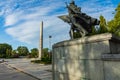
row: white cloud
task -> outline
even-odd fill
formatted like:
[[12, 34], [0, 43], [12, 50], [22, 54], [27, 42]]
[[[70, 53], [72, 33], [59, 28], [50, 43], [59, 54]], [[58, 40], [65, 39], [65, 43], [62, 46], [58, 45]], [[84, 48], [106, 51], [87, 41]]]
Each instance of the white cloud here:
[[47, 15], [51, 10], [49, 9], [50, 7], [43, 8], [40, 10], [39, 11], [40, 8], [41, 7], [37, 8], [34, 10], [34, 13], [27, 13], [27, 14], [22, 11], [18, 11], [8, 15], [5, 17], [5, 26], [11, 26], [17, 23], [18, 23], [23, 20], [26, 21], [27, 21], [31, 20], [29, 21], [34, 20], [41, 18], [43, 15]]
[[[69, 39], [69, 32], [70, 26], [66, 23], [65, 23], [61, 20], [57, 18], [57, 15], [61, 15], [64, 14], [64, 10], [62, 14], [56, 13], [54, 11], [59, 8], [65, 6], [64, 3], [64, 2], [53, 0], [45, 0], [43, 5], [42, 3], [40, 6], [28, 8], [27, 11], [22, 10], [18, 9], [18, 10], [13, 12], [8, 15], [5, 16], [5, 26], [12, 26], [6, 28], [6, 33], [13, 37], [15, 39], [21, 42], [24, 42], [30, 44], [38, 44], [39, 38], [39, 32], [40, 22], [43, 21], [44, 21], [44, 42], [46, 43], [48, 40], [48, 36], [51, 35], [53, 36], [54, 43], [62, 40]], [[88, 14], [89, 14], [94, 17], [94, 16], [98, 18], [101, 14], [110, 19], [111, 15], [107, 15], [111, 13], [112, 9], [114, 9], [113, 7], [109, 5], [109, 7], [102, 6], [99, 4], [96, 5], [95, 3], [96, 1], [95, 2], [90, 5], [90, 6], [86, 6], [87, 3], [89, 5], [88, 2], [81, 3], [84, 4], [80, 7], [82, 7], [82, 11]], [[66, 8], [63, 9], [67, 12]], [[52, 11], [55, 14], [51, 14]], [[27, 12], [31, 11], [30, 12], [30, 13]], [[96, 0], [98, 1], [100, 0]], [[24, 4], [26, 4], [25, 2]], [[78, 6], [80, 6], [79, 4]], [[46, 3], [48, 4], [45, 4]]]
[[5, 22], [5, 26], [9, 26], [14, 24], [17, 23], [19, 18], [17, 17], [20, 15], [13, 13], [15, 14], [13, 14], [6, 16]]
[[[38, 44], [39, 38], [39, 32], [40, 22], [43, 21], [44, 21], [44, 32], [45, 30], [44, 34], [46, 35], [45, 37], [47, 40], [47, 37], [46, 36], [52, 34], [56, 37], [60, 37], [60, 36], [65, 33], [61, 31], [64, 31], [64, 28], [67, 28], [68, 25], [66, 23], [64, 26], [64, 22], [61, 20], [57, 18], [58, 13], [57, 15], [50, 15], [49, 17], [49, 13], [55, 10], [56, 8], [53, 4], [50, 8], [50, 6], [44, 7], [40, 6], [42, 7], [39, 7], [28, 9], [35, 12], [25, 14], [23, 11], [19, 11], [15, 12], [14, 13], [7, 16], [6, 17], [5, 22], [7, 23], [4, 25], [8, 26], [12, 26], [7, 28], [6, 29], [6, 33], [10, 35], [15, 39], [21, 42], [24, 42], [30, 44], [35, 43], [37, 42]], [[22, 23], [18, 24], [17, 23], [21, 21], [24, 20]], [[57, 33], [61, 34], [59, 36], [55, 34]], [[61, 37], [61, 39], [63, 38], [65, 37]]]
[[[23, 20], [25, 21], [34, 20], [40, 20], [45, 19], [42, 17], [47, 17], [45, 16], [49, 15], [50, 12], [55, 12], [53, 11], [59, 8], [60, 8], [61, 4], [60, 6], [61, 2], [60, 4], [58, 3], [59, 4], [51, 3], [47, 5], [39, 6], [26, 9], [28, 10], [26, 11], [18, 9], [9, 14], [5, 16], [5, 26], [11, 26]], [[51, 13], [50, 16], [52, 15]], [[32, 2], [31, 0], [30, 2]], [[45, 0], [44, 2], [46, 2]]]
[[91, 16], [98, 18], [99, 18], [100, 15], [103, 15], [107, 21], [111, 20], [113, 18], [113, 14], [112, 13], [114, 9], [115, 8], [107, 8], [99, 12], [92, 13]]
[[[36, 40], [38, 43], [39, 39], [39, 34], [40, 24], [40, 20], [36, 21], [30, 21], [24, 22], [24, 23], [14, 27], [7, 28], [6, 31], [7, 33], [17, 40], [21, 42], [24, 42], [29, 44], [36, 43]], [[46, 36], [43, 36], [47, 39], [49, 35], [53, 35], [57, 40], [55, 41], [59, 41], [57, 38], [58, 38], [64, 39], [65, 38], [60, 36], [63, 35], [65, 36], [68, 31], [66, 31], [67, 27], [69, 29], [68, 25], [66, 24], [62, 21], [56, 17], [53, 16], [49, 17], [46, 16], [44, 19], [44, 35]], [[59, 37], [58, 35], [59, 33]]]
[[36, 38], [37, 33], [38, 35], [39, 29], [39, 22], [37, 21], [31, 21], [33, 22], [28, 22], [21, 24], [16, 27], [7, 28], [6, 31], [9, 35], [13, 36], [14, 39], [15, 37], [15, 39], [20, 41], [23, 42], [27, 43], [31, 43], [31, 41], [35, 38]]

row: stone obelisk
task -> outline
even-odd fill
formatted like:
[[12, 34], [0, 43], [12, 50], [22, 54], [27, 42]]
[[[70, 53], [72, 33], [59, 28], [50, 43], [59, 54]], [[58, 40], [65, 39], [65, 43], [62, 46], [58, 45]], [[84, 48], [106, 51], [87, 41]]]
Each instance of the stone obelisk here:
[[43, 51], [43, 20], [40, 25], [40, 36], [39, 49], [39, 54], [38, 59], [39, 57], [40, 61], [43, 56], [42, 49]]

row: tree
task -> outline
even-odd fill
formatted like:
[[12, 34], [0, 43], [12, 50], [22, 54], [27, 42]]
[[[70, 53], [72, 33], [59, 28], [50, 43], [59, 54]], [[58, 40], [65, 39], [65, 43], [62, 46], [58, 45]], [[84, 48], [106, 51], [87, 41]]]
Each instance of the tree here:
[[120, 2], [115, 10], [116, 11], [114, 19], [115, 18], [116, 19], [120, 19]]
[[13, 50], [12, 53], [12, 55], [17, 54], [17, 50]]
[[112, 18], [112, 20], [108, 22], [108, 26], [109, 30], [108, 28], [109, 32], [110, 32], [115, 34], [119, 36], [120, 36], [120, 3], [115, 10], [115, 15], [113, 20]]
[[12, 53], [12, 58], [18, 58], [19, 57], [19, 53], [18, 55], [17, 50], [13, 50]]
[[114, 34], [118, 36], [120, 36], [120, 3], [115, 10], [115, 14], [113, 19], [107, 22], [106, 21], [105, 19], [101, 14], [100, 19], [100, 28], [98, 29], [98, 33], [102, 33], [109, 32]]
[[116, 13], [114, 18], [116, 23], [116, 30], [115, 35], [116, 33], [119, 37], [120, 35], [120, 2], [119, 4], [116, 9], [115, 8]]
[[43, 51], [44, 56], [42, 57], [41, 61], [48, 64], [48, 63], [52, 63], [50, 62], [52, 61], [50, 57], [50, 53], [48, 48], [44, 48]]
[[44, 48], [43, 51], [44, 57], [48, 57], [48, 55], [49, 51], [48, 53], [49, 49], [48, 48]]
[[31, 55], [30, 53], [31, 57], [38, 57], [38, 54], [39, 52], [37, 48], [33, 48], [32, 50], [31, 48]]
[[19, 55], [22, 56], [26, 56], [29, 52], [27, 47], [25, 46], [19, 46], [17, 49]]
[[12, 56], [12, 50], [8, 49], [6, 49], [6, 57], [9, 58]]
[[4, 44], [0, 44], [0, 57], [6, 58], [4, 57], [10, 57], [11, 55], [12, 50], [12, 46], [6, 43], [2, 43]]
[[101, 15], [99, 18], [100, 18], [100, 27], [98, 31], [100, 33], [104, 33], [108, 31], [107, 26], [106, 20], [105, 20], [104, 16]]

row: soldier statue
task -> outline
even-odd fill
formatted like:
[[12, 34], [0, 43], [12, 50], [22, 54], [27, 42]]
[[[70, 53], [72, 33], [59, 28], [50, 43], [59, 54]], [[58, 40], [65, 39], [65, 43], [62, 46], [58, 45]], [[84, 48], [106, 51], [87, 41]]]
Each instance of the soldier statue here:
[[85, 36], [88, 34], [92, 33], [92, 27], [96, 25], [100, 25], [99, 24], [100, 21], [95, 18], [93, 18], [89, 16], [84, 13], [81, 12], [81, 8], [80, 7], [76, 7], [78, 6], [74, 4], [76, 3], [72, 0], [71, 3], [70, 2], [68, 6], [67, 4], [68, 14], [69, 15], [65, 15], [59, 16], [59, 18], [71, 25], [70, 34], [71, 39], [74, 39], [74, 32], [76, 32], [80, 34], [80, 36], [84, 37]]

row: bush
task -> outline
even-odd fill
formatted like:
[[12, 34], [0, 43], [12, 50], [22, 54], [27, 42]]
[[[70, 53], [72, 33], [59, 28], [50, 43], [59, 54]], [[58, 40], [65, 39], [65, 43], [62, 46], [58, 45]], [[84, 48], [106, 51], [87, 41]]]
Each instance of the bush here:
[[11, 56], [13, 57], [11, 58], [19, 58], [19, 54], [15, 54]]
[[42, 58], [41, 60], [33, 60], [30, 62], [36, 63], [47, 64], [51, 64], [52, 62], [52, 60], [48, 58], [44, 58], [46, 57]]

